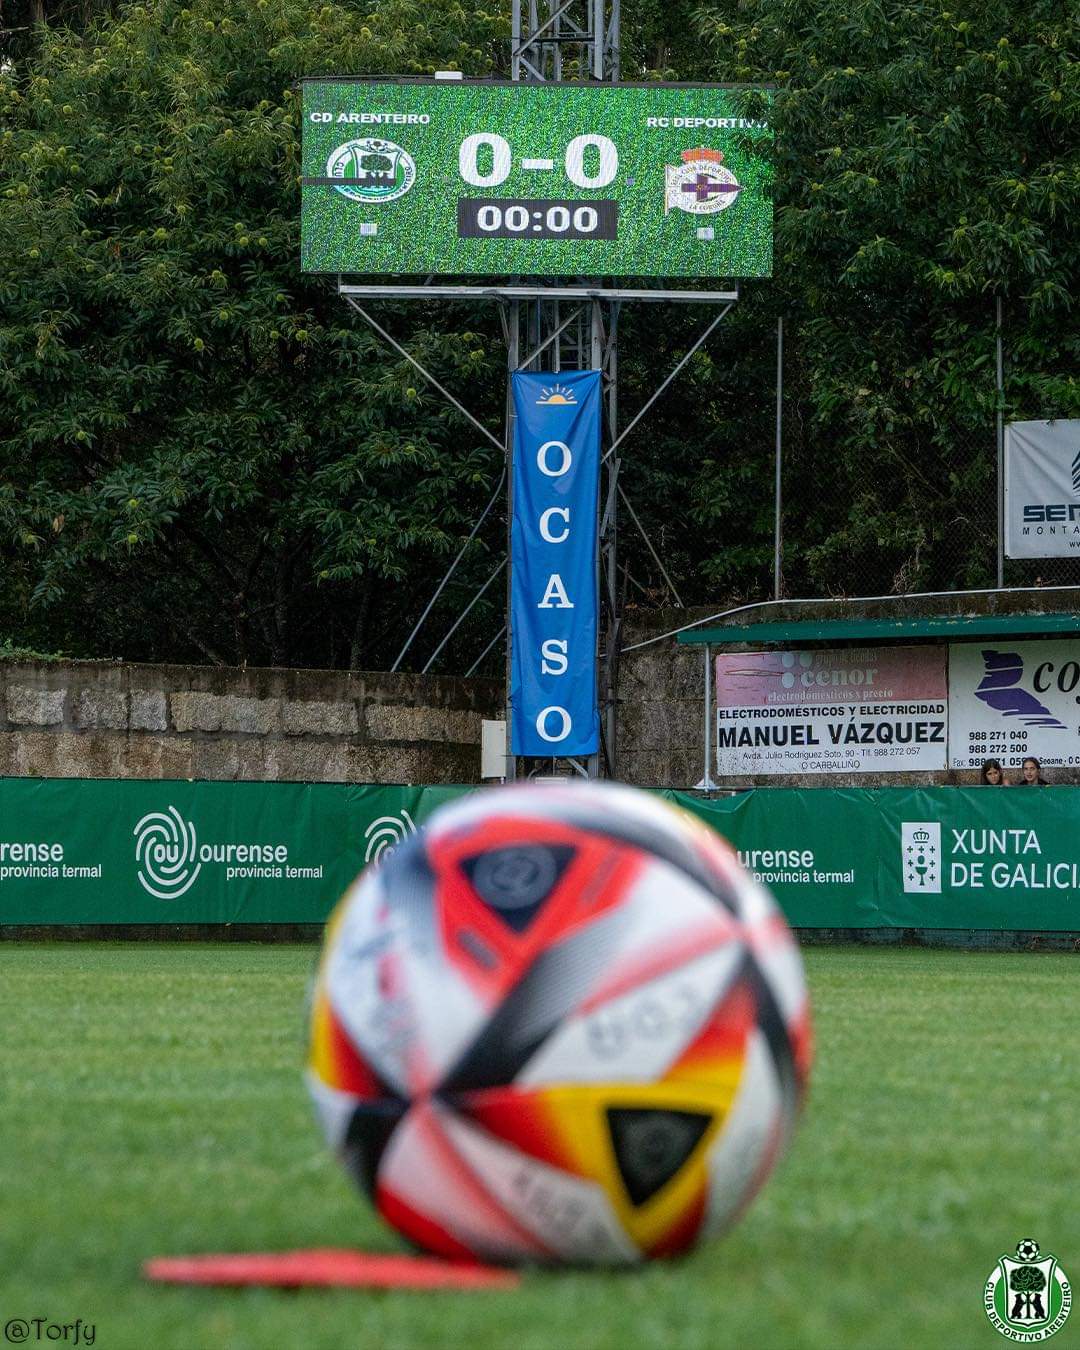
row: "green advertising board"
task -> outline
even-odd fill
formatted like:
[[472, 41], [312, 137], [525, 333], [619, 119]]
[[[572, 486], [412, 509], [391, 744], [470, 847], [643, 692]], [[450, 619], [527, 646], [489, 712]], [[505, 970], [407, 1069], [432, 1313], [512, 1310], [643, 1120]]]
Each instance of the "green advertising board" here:
[[151, 924], [322, 923], [359, 869], [422, 825], [430, 812], [465, 789], [316, 784], [122, 780], [0, 779], [0, 924]]
[[[360, 868], [421, 827], [438, 805], [474, 789], [314, 784], [0, 778], [0, 925], [321, 923]], [[825, 927], [1080, 931], [1080, 788], [1055, 787], [1032, 790], [954, 789], [757, 789], [715, 801], [673, 791], [659, 794], [696, 814], [732, 843], [745, 865], [768, 886], [795, 927]]]
[[309, 272], [368, 274], [602, 276], [735, 278], [771, 276], [773, 231], [771, 91], [762, 88], [676, 85], [546, 84], [488, 82], [306, 80], [303, 87], [302, 270]]
[[1080, 788], [1051, 787], [1034, 790], [994, 790], [985, 788], [759, 789], [716, 801], [670, 793], [734, 844], [743, 863], [774, 893], [792, 924], [798, 927], [899, 927], [903, 928], [1080, 931]]

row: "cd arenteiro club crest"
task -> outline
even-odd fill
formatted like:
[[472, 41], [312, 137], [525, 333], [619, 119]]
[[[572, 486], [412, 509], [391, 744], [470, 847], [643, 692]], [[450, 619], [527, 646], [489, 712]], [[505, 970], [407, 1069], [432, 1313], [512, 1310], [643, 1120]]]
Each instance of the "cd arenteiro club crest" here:
[[335, 190], [352, 201], [374, 204], [392, 201], [405, 195], [416, 181], [416, 167], [412, 158], [400, 145], [381, 138], [373, 137], [352, 140], [336, 148], [327, 159], [326, 174], [328, 178], [341, 180], [341, 186], [335, 185]]
[[1016, 1245], [1016, 1259], [1003, 1255], [988, 1280], [985, 1288], [984, 1305], [988, 1317], [996, 1329], [1008, 1339], [1029, 1343], [1045, 1340], [1062, 1328], [1071, 1310], [1071, 1290], [1068, 1280], [1052, 1254], [1040, 1259], [1040, 1247], [1033, 1239], [1025, 1238]]

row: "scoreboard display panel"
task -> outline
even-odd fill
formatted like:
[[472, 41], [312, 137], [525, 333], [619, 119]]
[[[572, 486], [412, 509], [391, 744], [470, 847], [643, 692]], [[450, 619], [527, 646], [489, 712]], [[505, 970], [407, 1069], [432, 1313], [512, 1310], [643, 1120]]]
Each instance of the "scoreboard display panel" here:
[[307, 80], [303, 87], [302, 268], [305, 272], [367, 274], [692, 277], [736, 279], [771, 276], [773, 230], [770, 89], [726, 86], [497, 83], [490, 82]]

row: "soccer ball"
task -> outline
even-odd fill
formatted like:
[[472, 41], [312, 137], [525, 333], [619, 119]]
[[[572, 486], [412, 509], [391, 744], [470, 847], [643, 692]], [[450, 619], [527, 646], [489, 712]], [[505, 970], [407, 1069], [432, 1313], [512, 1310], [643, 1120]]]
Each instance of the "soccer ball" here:
[[330, 1144], [385, 1219], [419, 1247], [455, 1259], [620, 1264], [673, 1254], [730, 1225], [763, 1183], [790, 1135], [810, 1063], [809, 1013], [800, 957], [788, 927], [765, 890], [742, 870], [726, 843], [687, 813], [632, 788], [586, 784], [503, 787], [470, 795], [435, 812], [424, 829], [360, 874], [331, 918], [312, 998], [309, 1086]]

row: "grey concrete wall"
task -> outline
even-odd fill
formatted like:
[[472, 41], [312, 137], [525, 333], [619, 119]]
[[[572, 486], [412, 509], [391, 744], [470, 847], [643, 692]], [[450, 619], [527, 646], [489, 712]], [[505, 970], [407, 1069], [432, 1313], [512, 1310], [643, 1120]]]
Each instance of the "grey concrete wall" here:
[[479, 781], [481, 718], [501, 715], [502, 681], [382, 673], [141, 665], [104, 662], [0, 663], [0, 776], [181, 778], [408, 783], [463, 783]]
[[[701, 780], [704, 768], [704, 648], [679, 644], [674, 637], [660, 636], [715, 616], [721, 605], [710, 608], [669, 610], [638, 616], [627, 614], [619, 676], [618, 776], [639, 786], [692, 787]], [[1047, 589], [1038, 591], [861, 602], [833, 601], [800, 605], [789, 602], [746, 611], [709, 625], [825, 619], [843, 619], [1055, 613], [1080, 611], [1080, 593]], [[861, 787], [973, 783], [978, 779], [977, 772], [885, 773], [720, 776], [713, 770], [713, 781], [725, 790], [757, 786], [844, 786]], [[742, 644], [724, 650], [751, 651], [754, 646]], [[955, 640], [964, 638], [961, 625]], [[843, 645], [823, 642], [822, 648]]]

